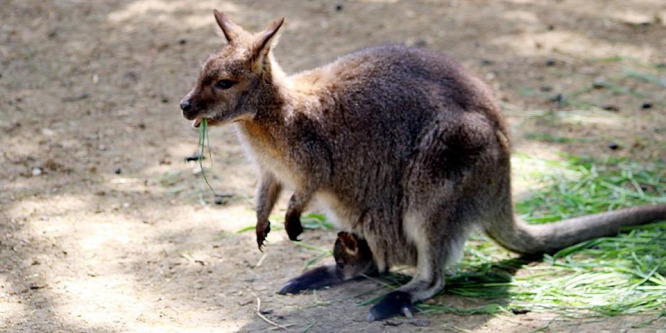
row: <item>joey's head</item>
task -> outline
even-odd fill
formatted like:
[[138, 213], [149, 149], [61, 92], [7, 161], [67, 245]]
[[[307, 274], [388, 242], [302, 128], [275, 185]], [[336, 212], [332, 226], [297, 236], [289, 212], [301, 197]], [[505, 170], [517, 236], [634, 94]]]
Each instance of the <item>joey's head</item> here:
[[193, 126], [197, 128], [203, 118], [207, 118], [209, 124], [214, 125], [253, 118], [259, 106], [272, 102], [271, 97], [275, 90], [274, 79], [278, 71], [281, 71], [271, 59], [270, 50], [276, 35], [285, 19], [276, 20], [263, 31], [258, 33], [249, 33], [230, 20], [228, 16], [215, 10], [214, 16], [228, 43], [224, 46], [220, 52], [209, 57], [203, 65], [198, 79], [194, 87], [179, 103], [184, 117], [189, 120], [194, 120]]
[[367, 243], [364, 239], [360, 238], [354, 234], [346, 232], [339, 232], [338, 237], [335, 243], [333, 252], [337, 267], [337, 270], [343, 279], [347, 279], [355, 277], [360, 274], [369, 272], [369, 268], [374, 265], [372, 253]]

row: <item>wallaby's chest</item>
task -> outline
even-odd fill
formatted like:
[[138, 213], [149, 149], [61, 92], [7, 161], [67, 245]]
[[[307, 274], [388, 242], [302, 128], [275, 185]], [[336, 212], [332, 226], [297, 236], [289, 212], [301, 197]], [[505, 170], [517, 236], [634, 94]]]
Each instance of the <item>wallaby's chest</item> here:
[[278, 139], [269, 133], [251, 124], [238, 126], [238, 137], [246, 153], [257, 165], [263, 169], [272, 172], [280, 182], [289, 187], [294, 188], [298, 187], [303, 181], [302, 174], [294, 164], [286, 157], [288, 148], [288, 143]]

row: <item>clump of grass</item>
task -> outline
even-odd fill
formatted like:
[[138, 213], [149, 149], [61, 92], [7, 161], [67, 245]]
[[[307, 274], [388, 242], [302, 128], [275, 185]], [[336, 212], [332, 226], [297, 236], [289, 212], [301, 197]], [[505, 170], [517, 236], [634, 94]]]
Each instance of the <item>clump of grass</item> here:
[[658, 85], [662, 87], [666, 87], [666, 77], [661, 77], [653, 75], [632, 70], [628, 69], [623, 69], [622, 71], [625, 76], [638, 79]]
[[[651, 204], [666, 203], [666, 167], [663, 162], [657, 162], [650, 164], [640, 164], [626, 160], [618, 159], [609, 159], [605, 161], [596, 161], [586, 158], [570, 156], [568, 160], [560, 164], [563, 172], [559, 172], [543, 174], [537, 178], [540, 182], [550, 184], [546, 189], [533, 193], [532, 197], [516, 204], [516, 209], [523, 214], [521, 218], [532, 223], [542, 223], [555, 221], [574, 216], [595, 213], [643, 204]], [[561, 181], [563, 176], [569, 179], [565, 181]]]

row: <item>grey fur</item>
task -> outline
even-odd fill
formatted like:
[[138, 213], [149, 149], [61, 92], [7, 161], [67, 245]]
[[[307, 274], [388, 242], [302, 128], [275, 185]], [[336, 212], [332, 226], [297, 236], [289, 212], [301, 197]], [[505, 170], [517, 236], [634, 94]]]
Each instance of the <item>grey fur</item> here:
[[[444, 267], [458, 259], [468, 232], [478, 226], [501, 245], [513, 251], [526, 254], [549, 253], [591, 238], [616, 234], [620, 226], [641, 224], [666, 218], [666, 205], [639, 207], [538, 226], [525, 225], [514, 217], [511, 195], [509, 133], [498, 106], [486, 85], [441, 53], [395, 45], [376, 46], [347, 55], [326, 66], [291, 76], [285, 75], [270, 54], [271, 41], [282, 21], [276, 22], [264, 32], [253, 35], [241, 29], [217, 11], [216, 16], [230, 43], [207, 61], [197, 84], [184, 100], [195, 106], [183, 114], [190, 120], [207, 116], [212, 124], [235, 123], [241, 142], [262, 171], [257, 204], [259, 246], [269, 226], [267, 218], [283, 185], [294, 189], [287, 220], [296, 223], [301, 212], [312, 198], [324, 205], [342, 230], [352, 232], [367, 241], [377, 268], [382, 272], [394, 265], [416, 265], [416, 273], [412, 281], [399, 289], [411, 295], [411, 302], [428, 298], [443, 287]], [[221, 79], [232, 79], [237, 83], [230, 89], [221, 91], [211, 86]]]

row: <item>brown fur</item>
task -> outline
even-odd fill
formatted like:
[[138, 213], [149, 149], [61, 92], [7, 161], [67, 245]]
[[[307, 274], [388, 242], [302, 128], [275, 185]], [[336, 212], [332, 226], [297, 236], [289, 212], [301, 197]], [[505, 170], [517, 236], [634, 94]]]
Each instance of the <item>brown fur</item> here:
[[[186, 119], [208, 118], [212, 124], [235, 123], [241, 143], [260, 169], [261, 180], [257, 197], [257, 240], [260, 248], [269, 229], [268, 216], [283, 186], [295, 189], [287, 213], [287, 231], [293, 240], [302, 231], [298, 217], [310, 201], [317, 201], [327, 210], [329, 218], [343, 230], [356, 234], [366, 242], [373, 259], [367, 269], [384, 271], [399, 263], [417, 267], [412, 281], [390, 294], [371, 310], [370, 319], [378, 319], [398, 313], [408, 314], [408, 307], [412, 302], [428, 298], [443, 287], [443, 269], [460, 256], [467, 232], [478, 226], [507, 249], [526, 254], [549, 253], [590, 238], [616, 234], [622, 225], [642, 224], [666, 217], [666, 205], [640, 207], [537, 226], [526, 225], [514, 217], [511, 195], [509, 131], [487, 86], [442, 54], [398, 45], [386, 45], [369, 48], [347, 55], [326, 66], [291, 76], [285, 75], [270, 53], [274, 37], [283, 22], [278, 20], [261, 33], [249, 34], [219, 12], [214, 13], [229, 42], [220, 52], [207, 60], [196, 85], [181, 103]], [[297, 292], [309, 284], [297, 278], [280, 291]], [[323, 268], [306, 281], [335, 274], [335, 269]], [[232, 80], [235, 84], [227, 89], [215, 88], [219, 80]]]

